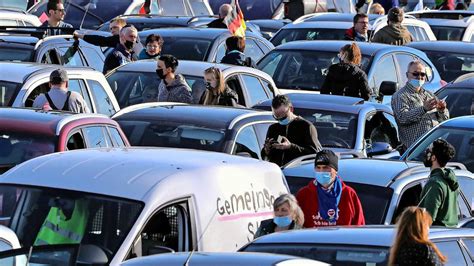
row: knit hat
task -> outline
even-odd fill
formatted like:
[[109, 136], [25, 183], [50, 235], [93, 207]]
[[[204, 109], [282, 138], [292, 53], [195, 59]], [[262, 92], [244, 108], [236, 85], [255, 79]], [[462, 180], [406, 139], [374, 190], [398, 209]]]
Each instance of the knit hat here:
[[388, 21], [396, 23], [400, 23], [402, 22], [404, 17], [404, 13], [403, 10], [397, 7], [394, 7], [390, 9], [388, 13]]
[[338, 157], [332, 150], [328, 150], [326, 149], [317, 153], [315, 159], [315, 167], [318, 165], [326, 165], [331, 167], [337, 171], [338, 171]]

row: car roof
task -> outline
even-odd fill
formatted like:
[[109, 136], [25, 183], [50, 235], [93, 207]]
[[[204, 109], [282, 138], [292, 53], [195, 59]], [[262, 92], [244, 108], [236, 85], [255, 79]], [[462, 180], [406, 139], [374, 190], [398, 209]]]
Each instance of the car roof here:
[[471, 116], [462, 116], [454, 118], [448, 120], [443, 122], [441, 125], [442, 127], [446, 127], [463, 128], [474, 129], [474, 115], [469, 115]]
[[[422, 10], [424, 11], [408, 12], [407, 14], [414, 16], [417, 18], [437, 18], [447, 20], [457, 20], [461, 19], [468, 18], [473, 15], [474, 15], [474, 11], [468, 10]], [[447, 18], [442, 18], [445, 17]]]
[[[180, 183], [191, 182], [187, 173], [193, 173], [193, 179], [198, 178], [195, 173], [210, 170], [214, 172], [238, 171], [240, 169], [259, 169], [263, 167], [271, 167], [272, 164], [253, 159], [221, 153], [186, 149], [133, 147], [123, 148], [84, 149], [50, 154], [32, 159], [14, 167], [2, 175], [1, 184], [10, 184], [54, 188], [130, 199], [143, 201], [151, 193], [157, 190], [161, 181], [173, 176], [181, 177]], [[206, 175], [202, 178], [213, 178], [213, 176]], [[206, 158], [206, 160], [199, 160], [195, 158]]]
[[419, 20], [425, 21], [427, 23], [431, 26], [440, 27], [459, 27], [464, 28], [468, 26], [469, 25], [468, 20], [464, 19], [465, 20], [453, 20], [437, 18], [420, 18]]
[[[306, 15], [309, 17], [303, 18], [303, 21], [338, 21], [353, 22], [354, 14], [350, 13], [349, 13], [327, 12], [325, 13], [315, 13], [310, 15]], [[380, 15], [372, 14], [368, 14], [370, 23], [371, 22], [376, 20], [378, 18], [383, 16]]]
[[[395, 179], [400, 176], [402, 172], [411, 168], [414, 170], [416, 169], [422, 172], [427, 172], [428, 168], [422, 167], [422, 163], [416, 162], [407, 162], [399, 160], [376, 159], [368, 158], [363, 158], [361, 159], [340, 159], [338, 165], [338, 175], [346, 182], [351, 182], [386, 187]], [[298, 165], [288, 167], [283, 170], [285, 176], [304, 177], [310, 177], [314, 171], [314, 160], [309, 161], [305, 161]], [[361, 171], [361, 169], [371, 169], [371, 171]]]
[[[373, 107], [379, 110], [383, 110], [389, 113], [393, 113], [391, 109], [388, 105], [365, 101], [361, 98], [351, 97], [346, 96], [332, 95], [309, 93], [289, 93], [285, 95], [289, 97], [289, 98], [295, 108], [313, 109], [322, 110], [332, 110], [336, 112], [344, 112], [357, 114], [363, 109], [369, 107]], [[257, 108], [262, 107], [267, 107], [266, 110], [271, 106], [272, 100], [266, 100], [254, 106]]]
[[[289, 42], [278, 46], [273, 50], [295, 50], [318, 51], [326, 51], [335, 52], [340, 50], [340, 48], [347, 44], [351, 44], [353, 42], [347, 41], [323, 40], [312, 41], [297, 41]], [[416, 50], [402, 46], [394, 46], [386, 44], [362, 42], [357, 42], [362, 54], [367, 55], [372, 55], [381, 50], [388, 49], [393, 50], [404, 51], [408, 51], [412, 52]]]
[[[230, 33], [228, 29], [211, 28], [189, 27], [171, 27], [167, 28], [152, 29], [139, 32], [140, 37], [145, 37], [151, 34], [158, 34], [164, 37], [185, 37], [191, 39], [209, 39], [213, 40], [224, 34], [230, 36]], [[247, 37], [257, 37], [257, 35], [251, 32], [247, 31], [246, 34]]]
[[255, 110], [243, 108], [235, 108], [220, 106], [214, 106], [192, 105], [169, 103], [146, 103], [144, 104], [139, 104], [127, 107], [121, 110], [113, 116], [113, 119], [117, 121], [144, 121], [163, 120], [177, 122], [185, 124], [202, 125], [212, 128], [221, 129], [225, 129], [232, 128], [237, 121], [246, 117], [259, 116], [273, 119], [270, 112], [263, 112]]
[[[455, 85], [465, 86], [469, 87], [474, 85], [471, 85], [474, 80], [474, 72], [472, 72], [460, 76], [453, 81], [452, 84]], [[465, 82], [468, 84], [463, 84]]]
[[[312, 229], [292, 230], [266, 235], [254, 240], [252, 244], [275, 244], [282, 243], [289, 244], [293, 243], [298, 244], [345, 244], [371, 246], [390, 247], [393, 243], [395, 231], [396, 227], [392, 225], [388, 226], [372, 225], [374, 226], [359, 226], [337, 227], [324, 227]], [[453, 237], [474, 237], [474, 232], [472, 229], [460, 228], [431, 227], [429, 236], [431, 240]]]
[[26, 81], [28, 77], [35, 73], [47, 72], [51, 72], [56, 69], [61, 68], [67, 70], [83, 70], [94, 71], [90, 68], [86, 67], [71, 67], [55, 65], [47, 64], [43, 64], [32, 62], [14, 62], [0, 61], [0, 69], [2, 69], [2, 74], [0, 80], [5, 81], [18, 83], [22, 83]]
[[40, 39], [36, 37], [23, 35], [1, 35], [0, 33], [0, 44], [3, 43], [10, 43], [21, 44], [34, 47], [38, 42]]
[[327, 29], [342, 29], [346, 30], [352, 27], [352, 22], [342, 21], [302, 21], [304, 22], [296, 23], [292, 23], [285, 25], [285, 26], [281, 28], [287, 30], [294, 29], [320, 29], [318, 28]]
[[425, 51], [439, 51], [457, 53], [474, 55], [474, 43], [465, 42], [457, 41], [422, 41], [418, 42], [411, 42], [406, 46]]
[[[216, 67], [223, 71], [230, 68], [235, 66], [224, 64], [220, 64], [208, 62], [193, 61], [187, 60], [179, 60], [179, 64], [177, 69], [177, 73], [185, 74], [190, 73], [195, 73], [196, 69], [200, 69], [204, 70], [211, 67]], [[140, 60], [129, 63], [122, 66], [116, 69], [117, 71], [140, 72], [155, 72], [156, 68], [157, 61], [152, 59], [147, 60]]]

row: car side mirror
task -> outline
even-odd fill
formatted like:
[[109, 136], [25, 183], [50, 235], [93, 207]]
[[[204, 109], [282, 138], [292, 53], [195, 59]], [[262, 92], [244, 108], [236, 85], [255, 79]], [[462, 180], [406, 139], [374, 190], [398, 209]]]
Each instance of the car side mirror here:
[[367, 149], [367, 156], [370, 157], [374, 156], [379, 155], [387, 154], [393, 151], [393, 149], [389, 143], [381, 142], [373, 142]]
[[393, 95], [398, 89], [398, 84], [397, 82], [389, 81], [383, 81], [380, 86], [379, 90], [379, 94], [380, 96], [384, 96]]

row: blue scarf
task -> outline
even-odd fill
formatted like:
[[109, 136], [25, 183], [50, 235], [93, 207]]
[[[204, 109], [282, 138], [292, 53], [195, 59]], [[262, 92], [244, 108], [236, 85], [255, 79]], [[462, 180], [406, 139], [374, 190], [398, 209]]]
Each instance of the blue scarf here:
[[331, 223], [336, 223], [338, 216], [338, 206], [342, 192], [342, 183], [339, 177], [337, 175], [332, 188], [327, 190], [323, 189], [321, 185], [317, 184], [318, 197], [319, 211], [321, 217]]

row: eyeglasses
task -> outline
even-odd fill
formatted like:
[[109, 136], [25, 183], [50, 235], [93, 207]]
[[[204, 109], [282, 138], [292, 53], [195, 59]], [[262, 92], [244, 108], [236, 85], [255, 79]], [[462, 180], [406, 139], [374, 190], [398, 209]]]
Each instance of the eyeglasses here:
[[426, 73], [420, 72], [408, 72], [411, 74], [416, 77], [426, 77]]
[[362, 21], [364, 22], [357, 22], [358, 24], [369, 25], [369, 22], [368, 22]]
[[65, 13], [65, 9], [57, 9], [54, 11], [58, 11], [62, 13]]
[[147, 45], [146, 47], [149, 49], [157, 49], [161, 46], [151, 45]]

